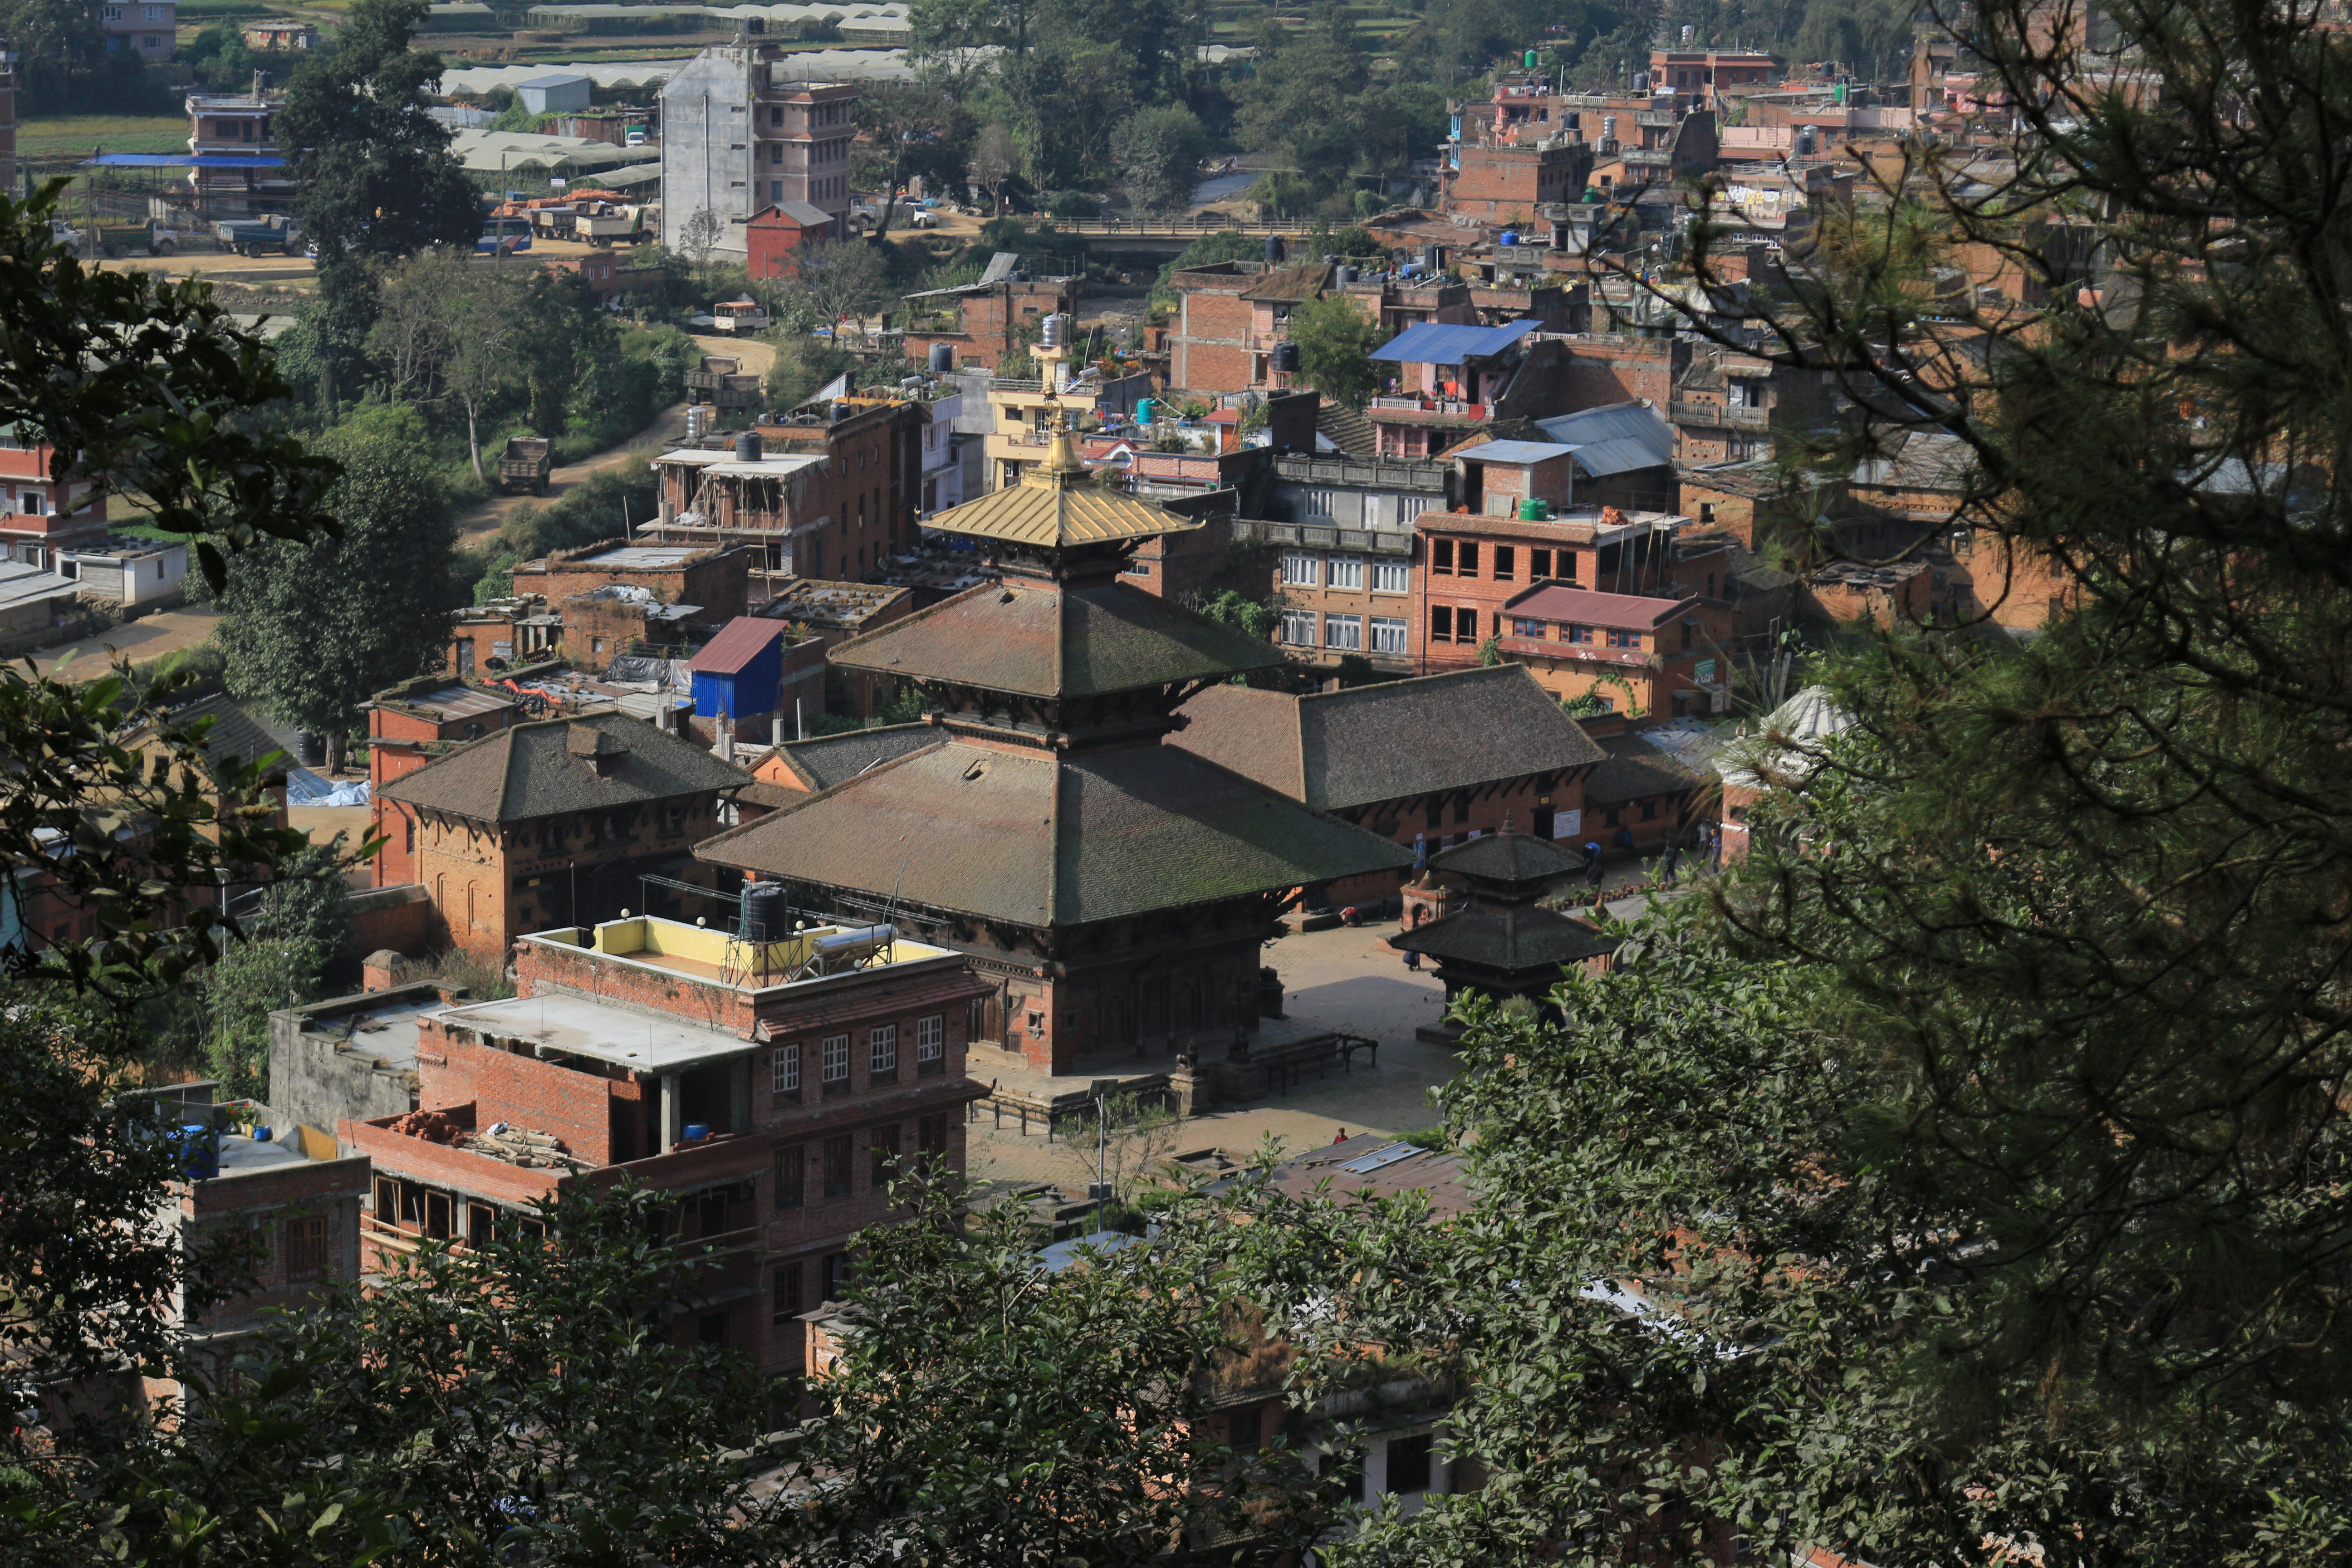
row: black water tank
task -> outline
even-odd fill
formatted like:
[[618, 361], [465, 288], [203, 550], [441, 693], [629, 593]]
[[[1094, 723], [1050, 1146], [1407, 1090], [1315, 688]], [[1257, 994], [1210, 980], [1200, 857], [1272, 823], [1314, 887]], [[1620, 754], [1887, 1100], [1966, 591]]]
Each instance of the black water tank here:
[[746, 940], [773, 942], [785, 935], [784, 886], [776, 882], [756, 882], [746, 885], [743, 896], [743, 936]]
[[850, 405], [841, 401], [833, 401], [829, 406], [829, 423], [839, 423], [850, 416]]
[[326, 761], [326, 737], [321, 733], [307, 730], [297, 731], [299, 763], [307, 768], [322, 767]]
[[1278, 372], [1295, 374], [1300, 371], [1300, 352], [1296, 342], [1285, 342], [1276, 345], [1272, 352], [1272, 368]]
[[1343, 263], [1338, 267], [1336, 277], [1338, 284], [1343, 287], [1357, 282], [1359, 274], [1357, 267]]
[[761, 459], [761, 438], [756, 430], [746, 430], [738, 434], [735, 445], [736, 458], [739, 462], [756, 463]]
[[928, 368], [932, 374], [945, 374], [952, 370], [954, 354], [952, 345], [941, 342], [935, 342], [929, 347]]
[[1283, 256], [1283, 241], [1279, 236], [1268, 235], [1264, 240], [1264, 261], [1269, 265], [1279, 263]]

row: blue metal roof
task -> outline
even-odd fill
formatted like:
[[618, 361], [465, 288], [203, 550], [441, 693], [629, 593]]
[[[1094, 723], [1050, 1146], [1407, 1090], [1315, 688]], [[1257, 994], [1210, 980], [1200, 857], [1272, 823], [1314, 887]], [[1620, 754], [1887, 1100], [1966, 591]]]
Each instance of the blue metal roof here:
[[1372, 359], [1389, 362], [1448, 365], [1460, 364], [1469, 358], [1493, 356], [1540, 327], [1540, 321], [1525, 319], [1493, 328], [1433, 322], [1415, 324], [1370, 355]]

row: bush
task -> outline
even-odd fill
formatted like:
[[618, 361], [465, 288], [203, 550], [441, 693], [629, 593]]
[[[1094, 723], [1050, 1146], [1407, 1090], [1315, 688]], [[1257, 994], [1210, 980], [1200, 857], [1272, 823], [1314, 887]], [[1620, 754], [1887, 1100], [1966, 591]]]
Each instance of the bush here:
[[1058, 193], [1048, 208], [1049, 216], [1057, 218], [1087, 219], [1100, 217], [1102, 209], [1098, 198], [1081, 191], [1068, 190]]

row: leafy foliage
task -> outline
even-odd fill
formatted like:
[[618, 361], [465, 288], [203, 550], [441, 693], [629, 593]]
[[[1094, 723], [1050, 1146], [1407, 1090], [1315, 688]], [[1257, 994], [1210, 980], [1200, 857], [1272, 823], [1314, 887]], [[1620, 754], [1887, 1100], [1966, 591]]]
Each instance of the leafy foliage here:
[[1198, 116], [1186, 107], [1170, 106], [1140, 110], [1122, 122], [1114, 132], [1110, 145], [1130, 203], [1140, 212], [1150, 214], [1178, 211], [1189, 205], [1199, 180], [1195, 168], [1206, 147], [1206, 132]]
[[1381, 384], [1382, 374], [1370, 354], [1386, 339], [1377, 321], [1345, 295], [1333, 294], [1294, 308], [1289, 321], [1289, 338], [1299, 349], [1302, 380], [1324, 396], [1339, 405], [1360, 411]]

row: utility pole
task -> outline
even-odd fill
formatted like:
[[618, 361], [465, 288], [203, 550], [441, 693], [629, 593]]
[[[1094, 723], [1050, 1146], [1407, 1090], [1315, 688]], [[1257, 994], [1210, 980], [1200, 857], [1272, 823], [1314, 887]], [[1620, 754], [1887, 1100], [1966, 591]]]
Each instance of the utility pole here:
[[1097, 1181], [1090, 1186], [1088, 1195], [1097, 1205], [1097, 1228], [1098, 1233], [1107, 1228], [1107, 1211], [1113, 1191], [1107, 1175], [1108, 1105], [1109, 1098], [1117, 1090], [1118, 1080], [1115, 1079], [1097, 1079], [1092, 1081], [1092, 1093], [1096, 1102], [1097, 1116]]

